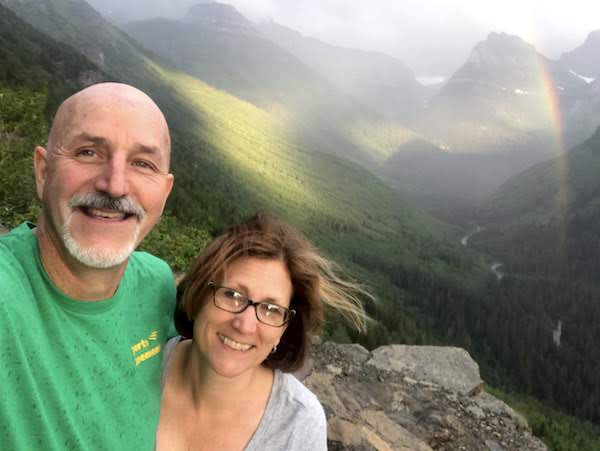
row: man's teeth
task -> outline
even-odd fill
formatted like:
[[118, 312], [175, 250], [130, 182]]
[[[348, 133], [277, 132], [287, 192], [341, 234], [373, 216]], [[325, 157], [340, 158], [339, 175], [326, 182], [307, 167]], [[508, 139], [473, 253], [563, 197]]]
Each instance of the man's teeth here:
[[231, 348], [236, 350], [245, 351], [251, 348], [253, 346], [251, 345], [238, 342], [224, 335], [220, 334], [218, 334], [219, 339], [227, 346]]
[[112, 211], [90, 208], [89, 208], [88, 212], [89, 210], [90, 215], [104, 218], [109, 219], [123, 219], [125, 216], [125, 214], [121, 212]]

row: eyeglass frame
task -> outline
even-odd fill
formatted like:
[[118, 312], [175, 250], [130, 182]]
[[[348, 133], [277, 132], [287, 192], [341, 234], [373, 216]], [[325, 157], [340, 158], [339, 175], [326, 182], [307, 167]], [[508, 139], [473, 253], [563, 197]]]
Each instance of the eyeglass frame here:
[[[296, 314], [296, 310], [284, 307], [275, 303], [266, 301], [256, 302], [237, 290], [225, 286], [219, 285], [212, 281], [208, 281], [208, 286], [212, 289], [213, 297], [213, 304], [218, 308], [224, 311], [235, 314], [242, 313], [250, 306], [254, 307], [256, 319], [262, 324], [272, 327], [282, 327], [288, 323]], [[223, 288], [227, 289], [239, 294], [245, 298], [246, 303], [242, 310], [236, 311], [228, 310], [217, 304], [216, 295], [217, 290]], [[258, 315], [258, 305], [273, 305], [287, 313], [287, 318], [282, 324], [276, 325], [267, 323], [260, 319]]]

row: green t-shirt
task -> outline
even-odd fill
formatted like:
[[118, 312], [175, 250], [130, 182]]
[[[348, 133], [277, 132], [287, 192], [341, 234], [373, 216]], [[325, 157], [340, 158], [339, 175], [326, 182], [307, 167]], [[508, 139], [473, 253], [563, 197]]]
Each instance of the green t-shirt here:
[[112, 298], [96, 302], [81, 302], [68, 297], [56, 288], [41, 265], [36, 237], [32, 233], [31, 224], [23, 224], [0, 239], [0, 449], [5, 450], [153, 450], [160, 405], [161, 349], [166, 339], [175, 334], [172, 324], [175, 290], [172, 274], [166, 263], [146, 253], [136, 252], [131, 256], [117, 291]]

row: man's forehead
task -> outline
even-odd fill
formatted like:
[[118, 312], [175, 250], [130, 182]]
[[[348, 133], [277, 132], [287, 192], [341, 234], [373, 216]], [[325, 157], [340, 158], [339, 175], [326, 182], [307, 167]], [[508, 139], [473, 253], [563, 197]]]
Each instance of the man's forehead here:
[[110, 89], [101, 89], [93, 90], [89, 88], [69, 98], [61, 106], [54, 120], [53, 129], [51, 133], [54, 144], [63, 144], [67, 141], [89, 138], [95, 140], [108, 139], [107, 133], [112, 135], [117, 130], [123, 133], [129, 133], [135, 131], [130, 129], [133, 123], [144, 131], [137, 133], [137, 137], [141, 140], [139, 144], [144, 147], [160, 149], [170, 152], [170, 140], [167, 123], [162, 113], [150, 98], [139, 91], [124, 90], [123, 92], [114, 92]]

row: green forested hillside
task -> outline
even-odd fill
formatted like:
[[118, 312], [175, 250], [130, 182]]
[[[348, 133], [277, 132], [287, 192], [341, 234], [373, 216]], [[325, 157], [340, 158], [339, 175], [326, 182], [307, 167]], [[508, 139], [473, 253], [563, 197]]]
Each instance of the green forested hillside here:
[[[595, 260], [600, 253], [600, 232], [597, 226], [600, 213], [600, 127], [590, 139], [558, 158], [539, 164], [511, 179], [500, 188], [481, 209], [481, 219], [490, 224], [490, 229], [477, 238], [482, 241], [488, 241], [495, 254], [506, 262], [511, 271], [533, 273], [542, 277], [558, 275], [562, 278], [594, 284], [600, 280], [600, 270]], [[509, 242], [513, 245], [508, 247], [503, 245]]]
[[[487, 228], [472, 239], [473, 245], [488, 252], [501, 262], [506, 276], [490, 294], [490, 301], [484, 309], [486, 321], [497, 326], [486, 333], [497, 351], [495, 355], [500, 365], [511, 369], [507, 372], [515, 383], [537, 397], [551, 402], [581, 417], [596, 422], [600, 422], [600, 390], [595, 382], [600, 370], [600, 355], [596, 349], [600, 338], [600, 269], [598, 258], [600, 254], [600, 181], [600, 129], [593, 137], [561, 157], [538, 165], [510, 180], [492, 197], [481, 213], [481, 224]], [[555, 341], [560, 326], [560, 343]]]

